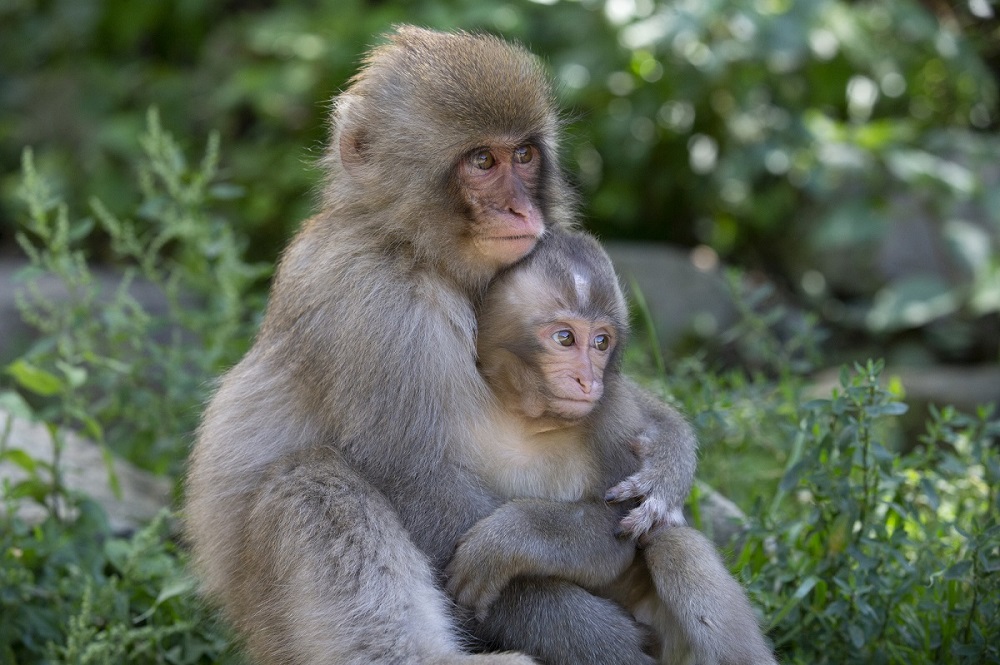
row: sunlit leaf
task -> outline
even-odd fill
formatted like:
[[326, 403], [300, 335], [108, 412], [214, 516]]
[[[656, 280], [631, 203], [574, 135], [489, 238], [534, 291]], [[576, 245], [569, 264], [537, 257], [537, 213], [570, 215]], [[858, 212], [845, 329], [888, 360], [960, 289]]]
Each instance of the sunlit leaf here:
[[6, 372], [11, 375], [19, 385], [29, 391], [42, 396], [50, 396], [55, 395], [62, 391], [65, 384], [55, 375], [29, 363], [22, 358], [9, 365]]

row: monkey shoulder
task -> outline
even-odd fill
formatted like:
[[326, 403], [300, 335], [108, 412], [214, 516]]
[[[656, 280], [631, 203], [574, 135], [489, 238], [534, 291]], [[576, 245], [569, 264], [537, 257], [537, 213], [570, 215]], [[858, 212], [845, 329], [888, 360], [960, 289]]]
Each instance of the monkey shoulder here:
[[303, 229], [283, 255], [276, 275], [260, 341], [281, 344], [283, 340], [302, 349], [309, 357], [326, 356], [330, 350], [349, 350], [353, 359], [368, 349], [380, 354], [400, 346], [419, 350], [427, 346], [467, 354], [474, 353], [475, 315], [470, 297], [437, 271], [424, 266], [404, 252], [392, 252], [366, 246], [349, 232], [337, 229], [322, 236], [320, 243], [309, 241], [328, 225], [313, 222]]
[[265, 323], [255, 345], [228, 383], [238, 384], [236, 413], [279, 441], [294, 441], [279, 448], [297, 447], [300, 433], [337, 442], [350, 459], [370, 472], [387, 474], [413, 461], [397, 451], [418, 449], [433, 457], [457, 441], [485, 409], [488, 391], [475, 368], [474, 314], [470, 299], [444, 277], [420, 268], [411, 258], [362, 245], [353, 231], [332, 227], [326, 219], [310, 221], [284, 254], [273, 287]]

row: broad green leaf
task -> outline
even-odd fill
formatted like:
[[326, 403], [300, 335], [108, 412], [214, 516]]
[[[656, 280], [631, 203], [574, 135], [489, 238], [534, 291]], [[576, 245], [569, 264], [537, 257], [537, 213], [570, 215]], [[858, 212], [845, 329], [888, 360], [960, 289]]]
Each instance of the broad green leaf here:
[[19, 448], [10, 448], [0, 453], [0, 461], [10, 462], [20, 467], [30, 473], [34, 473], [38, 467], [38, 461], [25, 451]]
[[7, 371], [16, 381], [20, 386], [38, 395], [45, 396], [57, 395], [64, 387], [63, 383], [56, 375], [35, 366], [22, 359], [20, 359], [8, 366]]
[[771, 619], [771, 626], [778, 625], [785, 616], [801, 603], [806, 596], [819, 581], [819, 577], [809, 576], [802, 582], [788, 601]]

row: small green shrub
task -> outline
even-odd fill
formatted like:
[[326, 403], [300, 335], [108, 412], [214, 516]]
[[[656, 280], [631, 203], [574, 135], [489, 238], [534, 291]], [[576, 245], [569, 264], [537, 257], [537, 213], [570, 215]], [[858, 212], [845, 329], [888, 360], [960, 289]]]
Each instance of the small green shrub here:
[[[212, 136], [200, 166], [190, 167], [172, 137], [162, 131], [157, 114], [151, 110], [141, 142], [145, 156], [137, 174], [141, 200], [134, 220], [119, 218], [97, 199], [90, 202], [93, 216], [71, 220], [67, 209], [35, 169], [31, 150], [23, 158], [24, 181], [20, 194], [30, 214], [17, 238], [31, 264], [20, 276], [27, 288], [18, 302], [24, 318], [42, 332], [40, 340], [7, 371], [22, 388], [44, 400], [40, 413], [48, 421], [80, 429], [137, 464], [159, 472], [177, 472], [186, 454], [185, 434], [193, 430], [212, 377], [237, 360], [246, 349], [263, 305], [258, 286], [270, 267], [243, 260], [246, 243], [229, 221], [211, 211], [212, 203], [239, 194], [239, 188], [217, 181], [218, 139]], [[123, 269], [103, 279], [93, 269], [83, 248], [96, 233], [106, 235], [113, 263]], [[57, 300], [43, 292], [37, 283], [42, 276], [61, 284], [66, 296]], [[142, 304], [132, 293], [139, 283], [158, 307]]]
[[[238, 662], [225, 631], [193, 594], [195, 582], [185, 568], [184, 559], [169, 536], [166, 513], [131, 538], [112, 536], [102, 509], [84, 497], [71, 498], [77, 517], [67, 521], [53, 515], [33, 526], [7, 515], [0, 533], [0, 663], [135, 664], [160, 664], [185, 665]], [[7, 494], [8, 509], [13, 500]]]
[[[811, 322], [769, 302], [768, 288], [739, 293], [738, 280], [731, 280], [743, 319], [722, 339], [738, 347], [747, 367], [715, 371], [701, 353], [668, 364], [659, 385], [692, 417], [701, 439], [700, 477], [750, 510], [749, 527], [738, 548], [733, 570], [746, 582], [785, 664], [852, 663], [1000, 664], [1000, 420], [993, 404], [981, 407], [974, 416], [932, 406], [925, 433], [911, 442], [899, 419], [907, 410], [898, 381], [885, 375], [881, 360], [841, 368], [839, 387], [818, 400], [810, 378], [823, 360], [816, 343], [824, 338]], [[665, 365], [645, 357], [640, 343], [627, 358], [632, 369]]]
[[1000, 425], [988, 407], [973, 417], [959, 415], [949, 408], [935, 411], [918, 451], [904, 456], [891, 451], [884, 442], [888, 423], [907, 409], [891, 392], [880, 385], [881, 362], [869, 362], [841, 372], [841, 386], [830, 399], [810, 400], [798, 409], [799, 446], [793, 451], [773, 506], [784, 500], [795, 505], [780, 512], [758, 507], [754, 527], [738, 563], [772, 625], [772, 635], [790, 663], [1000, 663], [1000, 456], [996, 448]]
[[[25, 288], [19, 303], [26, 320], [41, 330], [37, 343], [6, 369], [5, 378], [16, 390], [0, 391], [0, 405], [9, 416], [44, 422], [54, 444], [55, 459], [34, 459], [12, 442], [12, 421], [0, 414], [0, 461], [23, 470], [23, 478], [3, 482], [0, 540], [0, 663], [157, 663], [184, 664], [237, 662], [228, 635], [194, 593], [195, 582], [186, 569], [186, 555], [174, 541], [166, 513], [130, 538], [112, 533], [102, 507], [63, 486], [61, 463], [64, 429], [78, 429], [115, 452], [158, 472], [178, 472], [186, 456], [188, 440], [213, 377], [245, 351], [263, 302], [253, 289], [269, 269], [242, 260], [245, 242], [225, 219], [211, 212], [212, 202], [234, 195], [234, 187], [215, 181], [218, 140], [211, 139], [200, 166], [189, 167], [175, 141], [161, 130], [156, 112], [151, 112], [141, 142], [145, 155], [137, 178], [142, 201], [134, 221], [119, 218], [98, 200], [92, 202], [93, 217], [71, 220], [68, 210], [36, 171], [31, 151], [24, 153], [22, 197], [29, 212], [18, 241], [31, 263], [21, 276]], [[108, 278], [99, 275], [84, 252], [89, 235], [106, 234], [117, 270]], [[163, 302], [155, 311], [139, 302], [130, 289], [140, 280]], [[34, 502], [48, 509], [42, 522], [30, 525], [18, 516], [18, 508]], [[40, 278], [60, 284], [65, 295], [56, 298], [41, 287]]]

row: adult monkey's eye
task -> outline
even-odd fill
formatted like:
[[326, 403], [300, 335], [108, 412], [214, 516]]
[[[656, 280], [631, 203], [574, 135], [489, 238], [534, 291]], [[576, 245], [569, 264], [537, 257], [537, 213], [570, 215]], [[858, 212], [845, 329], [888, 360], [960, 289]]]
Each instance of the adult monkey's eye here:
[[610, 336], [603, 334], [597, 335], [594, 339], [594, 344], [595, 348], [601, 351], [607, 350], [610, 346]]
[[561, 345], [567, 347], [572, 346], [575, 342], [575, 338], [572, 332], [568, 330], [560, 330], [552, 335], [552, 339]]
[[523, 145], [514, 149], [513, 156], [514, 161], [518, 163], [526, 163], [531, 161], [533, 157], [533, 148], [529, 145]]
[[495, 163], [495, 159], [492, 153], [487, 150], [482, 150], [473, 154], [470, 160], [473, 166], [482, 170], [487, 170], [493, 167]]

